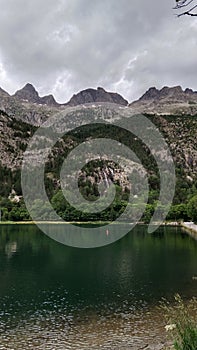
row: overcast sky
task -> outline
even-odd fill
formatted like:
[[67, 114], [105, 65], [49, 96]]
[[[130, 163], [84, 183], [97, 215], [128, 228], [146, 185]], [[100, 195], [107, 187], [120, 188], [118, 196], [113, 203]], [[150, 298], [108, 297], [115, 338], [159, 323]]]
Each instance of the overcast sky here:
[[187, 17], [176, 18], [172, 9], [175, 0], [54, 0], [0, 0], [0, 86], [11, 94], [28, 82], [32, 83], [41, 95], [53, 93], [58, 102], [65, 102], [75, 93], [84, 88], [101, 86], [108, 90], [119, 92], [130, 101], [137, 98], [151, 86], [161, 87], [165, 85], [171, 86], [180, 84], [183, 88], [190, 87], [197, 91], [197, 18]]

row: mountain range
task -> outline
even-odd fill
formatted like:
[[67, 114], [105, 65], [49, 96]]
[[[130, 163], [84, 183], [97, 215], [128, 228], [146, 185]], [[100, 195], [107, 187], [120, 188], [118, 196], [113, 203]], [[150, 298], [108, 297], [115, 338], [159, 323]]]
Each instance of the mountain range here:
[[197, 92], [188, 88], [184, 90], [180, 86], [170, 87], [164, 87], [160, 90], [154, 87], [149, 88], [138, 100], [130, 103], [123, 97], [119, 94], [114, 92], [109, 92], [100, 87], [96, 89], [90, 88], [81, 91], [73, 95], [69, 101], [61, 104], [56, 101], [53, 95], [49, 95], [41, 97], [33, 85], [28, 82], [23, 88], [15, 92], [15, 94], [11, 96], [7, 92], [0, 88], [0, 109], [10, 116], [38, 126], [51, 115], [65, 108], [88, 104], [110, 103], [119, 105], [125, 107], [132, 108], [135, 113], [145, 113], [163, 115], [161, 114], [179, 115], [186, 114], [193, 115], [197, 114]]
[[73, 95], [71, 99], [67, 102], [61, 104], [56, 101], [52, 94], [41, 97], [33, 85], [28, 82], [22, 89], [16, 91], [14, 95], [10, 96], [7, 92], [0, 88], [0, 97], [6, 96], [7, 97], [12, 97], [23, 102], [27, 102], [32, 103], [50, 106], [75, 106], [80, 104], [105, 102], [118, 104], [132, 107], [136, 105], [149, 105], [153, 103], [153, 102], [158, 104], [167, 103], [171, 104], [178, 103], [197, 103], [197, 91], [187, 88], [184, 91], [181, 86], [168, 87], [166, 86], [161, 89], [160, 90], [154, 87], [150, 87], [138, 100], [130, 103], [125, 99], [120, 94], [106, 91], [103, 87], [99, 87], [96, 89], [88, 88], [77, 93]]
[[102, 114], [113, 123], [119, 114], [120, 107], [126, 118], [128, 110], [136, 114], [143, 113], [150, 116], [163, 134], [164, 134], [173, 154], [176, 149], [175, 157], [177, 162], [183, 166], [188, 176], [195, 177], [194, 168], [190, 168], [189, 159], [193, 158], [192, 163], [197, 165], [197, 155], [195, 147], [197, 140], [197, 122], [195, 117], [197, 114], [197, 92], [188, 88], [184, 90], [179, 86], [171, 87], [164, 87], [160, 90], [153, 87], [149, 88], [137, 101], [130, 103], [119, 94], [113, 92], [109, 92], [100, 87], [96, 89], [91, 88], [81, 91], [73, 96], [68, 102], [62, 104], [58, 104], [52, 95], [40, 97], [34, 86], [28, 83], [21, 89], [11, 96], [7, 92], [0, 88], [0, 164], [11, 169], [20, 167], [23, 151], [28, 143], [29, 138], [33, 135], [34, 131], [45, 121], [52, 116], [67, 109], [68, 113], [68, 128], [73, 129], [78, 125], [95, 122]]
[[105, 91], [101, 86], [96, 89], [90, 88], [83, 90], [78, 93], [73, 95], [71, 99], [67, 102], [61, 104], [56, 101], [52, 94], [46, 96], [40, 97], [39, 94], [33, 85], [28, 82], [21, 90], [16, 91], [14, 95], [10, 96], [7, 92], [0, 88], [0, 97], [5, 97], [15, 99], [24, 103], [30, 103], [44, 105], [52, 107], [65, 106], [74, 106], [82, 104], [91, 103], [104, 102], [115, 103], [126, 106], [128, 105], [128, 101], [123, 98], [122, 96], [117, 93], [109, 92]]
[[[197, 151], [196, 147], [197, 139], [197, 92], [190, 89], [183, 90], [180, 86], [172, 87], [164, 87], [160, 90], [153, 87], [149, 89], [136, 101], [129, 103], [120, 94], [107, 91], [100, 87], [96, 89], [86, 89], [74, 95], [69, 101], [62, 104], [57, 103], [52, 95], [41, 97], [34, 87], [28, 83], [20, 90], [11, 96], [0, 87], [0, 198], [9, 198], [13, 191], [21, 197], [21, 167], [24, 153], [38, 127], [51, 116], [66, 111], [66, 124], [62, 124], [62, 118], [56, 119], [56, 126], [60, 132], [64, 131], [65, 135], [52, 147], [49, 156], [46, 161], [46, 185], [49, 193], [52, 197], [60, 187], [59, 172], [62, 163], [68, 153], [78, 145], [93, 138], [108, 138], [117, 140], [119, 144], [123, 143], [133, 150], [142, 163], [147, 172], [150, 183], [152, 203], [158, 197], [159, 189], [159, 179], [157, 166], [146, 145], [136, 138], [134, 134], [129, 134], [123, 129], [118, 130], [114, 128], [116, 121], [121, 122], [127, 118], [129, 124], [129, 116], [142, 113], [157, 127], [168, 145], [175, 164], [177, 184], [174, 204], [186, 203], [188, 197], [197, 186], [196, 168], [197, 164]], [[90, 173], [86, 176], [83, 172], [80, 182], [85, 194], [89, 193], [90, 185], [95, 189], [99, 179], [104, 178], [107, 187], [111, 182], [118, 181], [120, 185], [129, 188], [126, 184], [127, 178], [121, 174], [115, 163], [111, 164], [104, 163], [103, 170], [99, 164], [96, 169], [90, 164], [89, 169]], [[40, 154], [45, 154], [48, 146], [52, 145], [52, 140], [49, 136], [35, 140], [41, 147]], [[28, 155], [33, 167], [40, 163], [39, 152], [33, 152]], [[153, 154], [162, 160], [164, 156], [161, 149], [153, 149]], [[103, 117], [109, 125], [102, 126]], [[129, 162], [126, 169], [131, 169]], [[141, 124], [142, 130], [145, 126]], [[73, 131], [67, 133], [68, 129]], [[104, 147], [104, 156], [106, 151]]]

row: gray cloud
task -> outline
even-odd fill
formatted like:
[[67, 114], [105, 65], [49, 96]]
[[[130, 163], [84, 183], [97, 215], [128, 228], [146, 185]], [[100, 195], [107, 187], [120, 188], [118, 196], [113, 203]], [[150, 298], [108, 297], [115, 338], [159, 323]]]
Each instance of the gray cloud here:
[[95, 2], [88, 0], [56, 0], [36, 0], [32, 2], [24, 0], [0, 0], [1, 11], [0, 16], [0, 86], [12, 92], [27, 82], [32, 82], [42, 94], [53, 92], [58, 101], [66, 101], [71, 95], [79, 90], [89, 87], [103, 86], [107, 89], [116, 90], [121, 93], [129, 100], [139, 97], [147, 88], [153, 85], [160, 87], [164, 85], [178, 85], [187, 86], [196, 89], [195, 74], [197, 66], [197, 19], [182, 17], [178, 20], [172, 12], [173, 0], [167, 0], [159, 2], [155, 0], [140, 0], [133, 2], [129, 0], [102, 0]]

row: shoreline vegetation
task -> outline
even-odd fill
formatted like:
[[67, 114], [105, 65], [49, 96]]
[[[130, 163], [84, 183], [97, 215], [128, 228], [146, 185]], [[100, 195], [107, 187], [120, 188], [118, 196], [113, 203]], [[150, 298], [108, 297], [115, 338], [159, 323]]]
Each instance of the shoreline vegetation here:
[[[133, 223], [132, 222], [120, 221], [113, 221], [115, 222], [107, 221], [57, 221], [43, 220], [35, 221], [31, 220], [15, 221], [9, 220], [3, 221], [4, 220], [0, 221], [0, 225], [3, 224], [10, 224], [12, 225], [17, 224], [15, 225], [22, 224], [66, 224], [87, 225], [91, 224], [92, 225], [101, 225], [114, 224], [112, 225], [124, 224], [133, 225]], [[165, 221], [160, 224], [160, 226], [181, 226], [197, 233], [197, 224], [196, 226], [193, 222], [189, 222], [169, 221]], [[136, 224], [141, 225], [148, 225], [146, 222], [140, 221]], [[154, 225], [158, 225], [158, 221], [152, 224]]]
[[[100, 225], [115, 224], [113, 225], [122, 224], [126, 224], [130, 225], [134, 224], [132, 222], [114, 221], [115, 222], [107, 221], [49, 221], [45, 220], [35, 221], [30, 220], [18, 221], [12, 221], [6, 220], [8, 221], [0, 221], [0, 224], [13, 224], [11, 225], [17, 224], [15, 225], [22, 224], [37, 224], [35, 223], [42, 224], [69, 224], [86, 225], [90, 225], [88, 224], [95, 225]], [[161, 226], [167, 226], [165, 225], [174, 226], [179, 226], [183, 224], [179, 222], [170, 222], [166, 221], [161, 224]], [[148, 225], [147, 223], [143, 222], [139, 222], [136, 224], [141, 225]], [[159, 223], [155, 222], [154, 224], [156, 225]]]

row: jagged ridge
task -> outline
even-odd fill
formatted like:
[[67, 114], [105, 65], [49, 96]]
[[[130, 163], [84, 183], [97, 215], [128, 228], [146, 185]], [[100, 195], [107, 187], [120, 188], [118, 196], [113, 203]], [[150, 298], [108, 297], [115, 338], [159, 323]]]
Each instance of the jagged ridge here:
[[191, 89], [187, 89], [183, 90], [180, 85], [173, 87], [164, 87], [159, 90], [154, 87], [149, 88], [137, 101], [132, 102], [129, 106], [138, 112], [143, 113], [148, 113], [160, 115], [164, 114], [181, 115], [190, 114], [188, 115], [193, 115], [197, 114], [197, 93]]
[[49, 95], [42, 97], [41, 98], [33, 85], [29, 83], [27, 83], [23, 88], [17, 91], [16, 92], [16, 93], [12, 96], [20, 100], [26, 101], [31, 103], [44, 104], [48, 105], [49, 106], [56, 106], [60, 105], [58, 104], [53, 96], [54, 95]]

